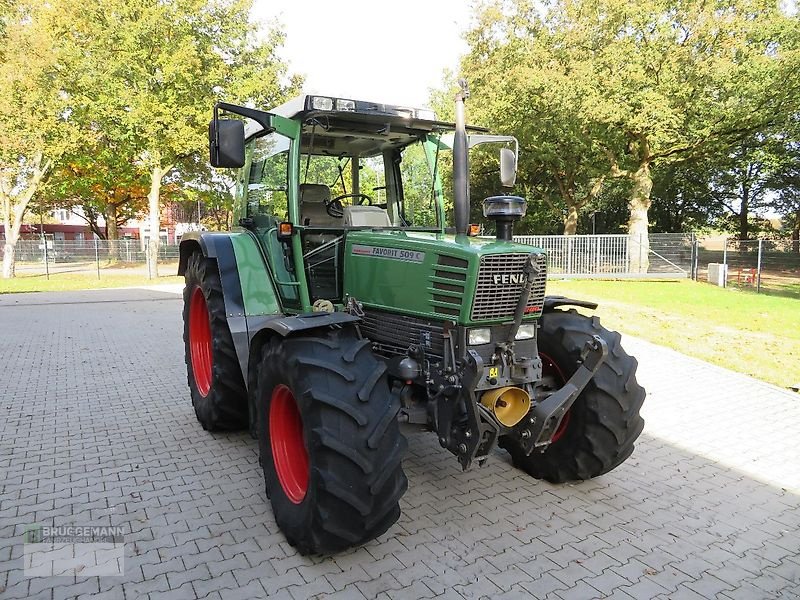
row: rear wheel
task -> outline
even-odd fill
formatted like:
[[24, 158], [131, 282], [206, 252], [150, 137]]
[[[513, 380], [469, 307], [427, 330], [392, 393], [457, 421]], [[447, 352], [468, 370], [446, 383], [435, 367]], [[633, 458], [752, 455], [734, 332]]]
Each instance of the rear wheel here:
[[550, 377], [556, 387], [562, 386], [577, 369], [583, 344], [594, 335], [598, 335], [608, 343], [609, 355], [567, 413], [547, 450], [526, 456], [514, 438], [502, 437], [499, 444], [510, 452], [514, 464], [534, 477], [557, 483], [573, 480], [584, 480], [607, 473], [628, 458], [634, 449], [634, 444], [645, 424], [639, 414], [646, 392], [636, 381], [637, 361], [622, 350], [619, 333], [609, 331], [601, 326], [597, 317], [585, 317], [573, 309], [568, 311], [556, 310], [542, 315], [538, 341], [544, 375]]
[[372, 355], [368, 340], [361, 339], [350, 329], [303, 332], [298, 337], [272, 338], [264, 347], [258, 375], [259, 433], [260, 454], [267, 490], [277, 523], [289, 541], [302, 553], [329, 553], [366, 542], [384, 533], [400, 516], [399, 500], [408, 486], [401, 463], [407, 444], [397, 425], [398, 399], [390, 393], [383, 363]]
[[184, 304], [183, 312], [185, 352], [188, 382], [196, 415], [203, 428], [211, 431], [240, 429], [246, 427], [248, 422], [248, 412], [246, 391], [227, 322], [221, 285], [216, 261], [203, 256], [201, 252], [196, 252], [190, 256], [185, 273]]

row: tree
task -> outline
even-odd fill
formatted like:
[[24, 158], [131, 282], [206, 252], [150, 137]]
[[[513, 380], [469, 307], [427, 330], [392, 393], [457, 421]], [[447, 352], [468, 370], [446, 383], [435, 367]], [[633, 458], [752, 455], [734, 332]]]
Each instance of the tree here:
[[[146, 212], [148, 179], [131, 157], [125, 156], [124, 149], [114, 145], [100, 134], [96, 143], [91, 146], [85, 145], [64, 157], [51, 176], [46, 192], [49, 201], [58, 207], [70, 209], [86, 221], [93, 233], [98, 237], [109, 241], [109, 260], [114, 261], [118, 259], [118, 229], [132, 219], [139, 217]], [[105, 228], [98, 225], [101, 218], [105, 221]]]
[[[472, 51], [463, 61], [462, 68], [473, 90], [469, 106], [471, 120], [503, 132], [513, 132], [520, 140], [519, 172], [518, 185], [526, 192], [529, 202], [539, 198], [554, 214], [561, 215], [564, 235], [576, 234], [579, 211], [600, 194], [605, 177], [604, 168], [594, 163], [593, 135], [586, 130], [592, 125], [574, 110], [581, 90], [573, 85], [568, 75], [549, 66], [552, 61], [552, 48], [541, 41], [548, 31], [532, 6], [523, 3], [516, 6], [516, 12], [504, 11], [500, 5], [491, 5], [478, 15], [478, 24], [466, 35]], [[502, 22], [502, 34], [496, 27]]]
[[750, 239], [751, 227], [751, 218], [754, 212], [764, 208], [770, 203], [773, 184], [772, 180], [784, 159], [784, 149], [779, 139], [771, 138], [763, 139], [757, 138], [744, 140], [725, 157], [717, 162], [710, 178], [710, 192], [713, 199], [732, 214], [736, 219], [736, 233], [740, 241]]
[[69, 120], [70, 100], [63, 92], [63, 84], [70, 70], [64, 56], [61, 42], [48, 25], [49, 17], [54, 9], [48, 3], [32, 0], [0, 3], [0, 138], [3, 142], [0, 146], [0, 213], [4, 227], [3, 278], [15, 276], [15, 252], [24, 216], [34, 198], [60, 156], [76, 142], [77, 134]]
[[[471, 51], [461, 66], [466, 76], [481, 82], [472, 102], [486, 104], [488, 114], [506, 113], [505, 122], [532, 123], [539, 128], [531, 135], [521, 128], [522, 144], [535, 150], [551, 146], [573, 166], [574, 178], [585, 187], [599, 177], [625, 179], [629, 184], [628, 232], [633, 241], [649, 248], [648, 227], [654, 169], [709, 151], [710, 146], [729, 146], [744, 138], [779, 127], [799, 108], [800, 82], [796, 76], [800, 54], [800, 29], [797, 18], [782, 13], [774, 3], [763, 0], [741, 0], [723, 4], [669, 0], [562, 0], [546, 7], [525, 1], [501, 3], [484, 8], [470, 37]], [[632, 268], [647, 271], [647, 260], [637, 260], [648, 253], [633, 252]], [[554, 175], [560, 171], [547, 160], [547, 170]]]
[[786, 152], [785, 159], [780, 163], [780, 167], [772, 174], [771, 185], [775, 194], [775, 198], [772, 206], [778, 214], [782, 215], [784, 224], [789, 229], [793, 252], [800, 253], [800, 142], [792, 140], [787, 142], [785, 148]]
[[89, 128], [98, 129], [123, 147], [149, 179], [148, 199], [150, 240], [148, 247], [149, 273], [157, 275], [157, 250], [159, 238], [162, 182], [176, 165], [207, 148], [206, 128], [215, 101], [252, 102], [259, 105], [275, 104], [298, 85], [297, 79], [286, 80], [286, 69], [274, 53], [283, 37], [275, 28], [259, 38], [259, 31], [248, 22], [250, 0], [67, 0], [60, 27], [82, 56], [82, 76], [75, 79], [73, 93], [86, 99], [83, 114]]

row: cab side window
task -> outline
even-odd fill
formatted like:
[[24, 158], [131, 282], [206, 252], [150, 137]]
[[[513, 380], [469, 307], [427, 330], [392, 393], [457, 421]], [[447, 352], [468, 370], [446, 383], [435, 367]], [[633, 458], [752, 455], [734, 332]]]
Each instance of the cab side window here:
[[247, 189], [247, 215], [257, 222], [267, 217], [280, 221], [287, 217], [288, 205], [288, 170], [290, 139], [275, 132], [255, 140]]

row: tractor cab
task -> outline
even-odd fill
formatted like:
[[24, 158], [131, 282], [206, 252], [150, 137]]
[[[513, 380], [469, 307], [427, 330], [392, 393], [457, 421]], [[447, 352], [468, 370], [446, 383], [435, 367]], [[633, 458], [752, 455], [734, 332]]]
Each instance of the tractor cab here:
[[[228, 111], [244, 116], [244, 164], [241, 170], [234, 211], [237, 222], [257, 235], [270, 259], [285, 306], [290, 310], [302, 310], [300, 284], [307, 286], [310, 304], [322, 299], [339, 305], [345, 301], [343, 251], [348, 232], [361, 231], [427, 232], [432, 235], [447, 233], [446, 202], [442, 184], [442, 172], [451, 167], [455, 124], [438, 121], [430, 110], [304, 94], [268, 112], [247, 116], [254, 111], [240, 107], [226, 107]], [[470, 127], [472, 145], [492, 142], [514, 147], [505, 149], [505, 169], [512, 172], [516, 161], [516, 140], [508, 136], [488, 136], [485, 129]], [[296, 276], [299, 270], [305, 274], [304, 283]]]

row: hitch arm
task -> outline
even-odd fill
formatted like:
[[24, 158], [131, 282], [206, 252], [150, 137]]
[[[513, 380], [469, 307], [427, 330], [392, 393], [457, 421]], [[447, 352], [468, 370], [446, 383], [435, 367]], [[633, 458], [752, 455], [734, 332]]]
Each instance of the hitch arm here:
[[523, 436], [523, 448], [528, 455], [535, 449], [539, 448], [543, 449], [548, 446], [567, 412], [608, 356], [608, 346], [603, 339], [596, 335], [587, 341], [581, 353], [581, 361], [576, 371], [563, 387], [535, 406], [532, 411], [533, 421], [527, 437]]

